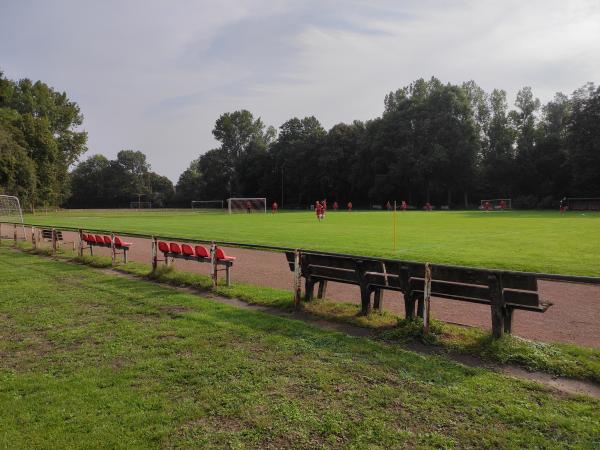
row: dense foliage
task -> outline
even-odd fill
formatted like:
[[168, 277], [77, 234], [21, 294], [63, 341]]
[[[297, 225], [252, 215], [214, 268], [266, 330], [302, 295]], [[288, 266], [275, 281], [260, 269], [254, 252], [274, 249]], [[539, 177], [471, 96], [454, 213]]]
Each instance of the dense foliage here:
[[177, 185], [177, 198], [180, 204], [189, 205], [190, 200], [226, 198], [230, 196], [264, 196], [290, 207], [303, 207], [317, 199], [324, 198], [366, 206], [404, 199], [417, 206], [429, 201], [437, 205], [448, 204], [458, 206], [474, 204], [481, 198], [514, 198], [513, 206], [526, 208], [552, 207], [564, 196], [600, 196], [600, 89], [590, 83], [568, 97], [559, 93], [543, 107], [527, 86], [517, 93], [514, 110], [509, 109], [506, 91], [496, 89], [488, 94], [472, 81], [459, 85], [445, 84], [434, 78], [427, 81], [422, 79], [385, 96], [383, 116], [366, 122], [340, 123], [326, 131], [315, 117], [292, 118], [280, 126], [278, 136], [245, 110], [224, 114], [218, 120], [212, 133], [223, 145], [199, 156], [181, 176]]
[[175, 191], [170, 180], [151, 171], [143, 153], [124, 149], [113, 162], [98, 154], [81, 162], [69, 175], [68, 171], [86, 150], [87, 133], [77, 130], [84, 120], [76, 103], [41, 82], [7, 80], [0, 71], [0, 193], [18, 195], [24, 205], [66, 205], [74, 207], [123, 207], [140, 198], [157, 206], [189, 206], [192, 200], [211, 200], [232, 197], [265, 197], [286, 207], [304, 207], [318, 199], [325, 198], [343, 203], [351, 200], [357, 206], [381, 205], [390, 200], [406, 200], [417, 207], [428, 201], [436, 205], [470, 206], [482, 198], [513, 198], [513, 206], [522, 208], [553, 207], [562, 196], [600, 196], [600, 89], [589, 83], [568, 96], [559, 93], [543, 107], [528, 86], [517, 92], [514, 110], [509, 108], [506, 91], [495, 89], [489, 94], [472, 81], [460, 85], [446, 84], [435, 78], [418, 80], [385, 96], [382, 116], [369, 121], [337, 124], [327, 132], [315, 117], [291, 118], [277, 129], [269, 127], [246, 110], [224, 113], [215, 123], [213, 135], [222, 145], [200, 155], [180, 176]]
[[17, 81], [7, 80], [0, 71], [0, 192], [19, 196], [23, 205], [33, 208], [37, 205], [55, 205], [63, 203], [69, 196], [68, 168], [86, 151], [87, 134], [83, 131], [76, 131], [83, 121], [78, 105], [68, 99], [65, 93], [57, 92], [41, 81], [33, 82], [27, 79]]

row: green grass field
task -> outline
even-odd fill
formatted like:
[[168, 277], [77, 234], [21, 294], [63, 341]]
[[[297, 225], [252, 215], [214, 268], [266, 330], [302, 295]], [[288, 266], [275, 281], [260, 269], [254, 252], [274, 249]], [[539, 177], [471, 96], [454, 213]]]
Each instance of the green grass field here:
[[507, 212], [417, 212], [397, 213], [397, 250], [393, 248], [393, 227], [392, 214], [387, 212], [330, 212], [322, 223], [317, 222], [313, 213], [305, 212], [271, 214], [233, 215], [186, 212], [113, 210], [103, 211], [79, 211], [29, 215], [24, 218], [29, 223], [58, 225], [167, 235], [203, 239], [303, 248], [346, 253], [390, 257], [430, 262], [555, 273], [585, 275], [600, 275], [600, 213], [581, 213], [573, 212], [563, 215], [555, 211]]
[[232, 307], [144, 281], [109, 275], [94, 269], [0, 248], [0, 269], [3, 281], [0, 297], [0, 448], [235, 448], [406, 447], [429, 448], [595, 448], [600, 440], [600, 403], [593, 399], [555, 394], [535, 384], [504, 377], [483, 369], [466, 368], [441, 357], [425, 356], [402, 350], [397, 346], [317, 329], [301, 322]]

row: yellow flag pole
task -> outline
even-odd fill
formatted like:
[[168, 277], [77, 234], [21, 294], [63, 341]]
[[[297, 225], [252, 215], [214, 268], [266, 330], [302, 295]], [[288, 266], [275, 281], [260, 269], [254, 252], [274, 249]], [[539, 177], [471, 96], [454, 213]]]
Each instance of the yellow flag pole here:
[[397, 211], [396, 205], [396, 201], [394, 201], [393, 221], [393, 248], [395, 252], [396, 250], [397, 242], [396, 238], [397, 220], [397, 216], [396, 209]]

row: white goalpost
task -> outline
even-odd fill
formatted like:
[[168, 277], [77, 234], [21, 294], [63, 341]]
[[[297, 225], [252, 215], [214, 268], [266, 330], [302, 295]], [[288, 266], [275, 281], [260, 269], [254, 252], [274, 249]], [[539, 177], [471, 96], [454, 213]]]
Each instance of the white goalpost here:
[[267, 205], [266, 198], [227, 198], [228, 210], [229, 214], [236, 213], [245, 213], [262, 212], [266, 213], [267, 209]]
[[507, 210], [512, 209], [512, 203], [511, 199], [485, 199], [487, 200], [482, 200], [479, 209], [482, 210], [486, 210], [488, 205], [490, 210]]
[[0, 195], [0, 222], [7, 222], [20, 224], [23, 232], [23, 239], [26, 236], [25, 231], [23, 218], [22, 211], [18, 197], [7, 195]]
[[135, 209], [148, 209], [152, 208], [152, 202], [148, 201], [134, 201], [130, 202], [130, 208]]
[[195, 201], [191, 201], [191, 209], [194, 210], [204, 211], [209, 210], [216, 210], [216, 211], [224, 209], [224, 200], [197, 200]]

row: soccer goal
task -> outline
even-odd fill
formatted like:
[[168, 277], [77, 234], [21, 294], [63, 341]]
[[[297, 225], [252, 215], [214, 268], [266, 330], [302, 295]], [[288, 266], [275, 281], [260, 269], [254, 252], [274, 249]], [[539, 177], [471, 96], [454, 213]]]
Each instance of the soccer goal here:
[[569, 210], [599, 211], [600, 211], [600, 197], [595, 198], [567, 198], [567, 206]]
[[229, 214], [236, 213], [243, 213], [262, 212], [266, 213], [266, 209], [267, 205], [266, 198], [227, 198], [228, 210]]
[[488, 204], [490, 210], [507, 210], [512, 209], [512, 204], [511, 199], [488, 199], [486, 200], [482, 200], [479, 209], [482, 210], [486, 210]]
[[6, 195], [0, 195], [0, 222], [6, 222], [19, 224], [22, 229], [23, 235], [23, 239], [25, 239], [25, 231], [23, 218], [22, 211], [18, 197]]
[[152, 208], [152, 202], [148, 201], [132, 201], [134, 202], [130, 202], [130, 208], [135, 209], [148, 209]]
[[214, 211], [214, 210], [218, 211], [224, 209], [224, 200], [201, 200], [199, 201], [191, 201], [191, 208], [194, 210], [203, 211], [210, 210]]

